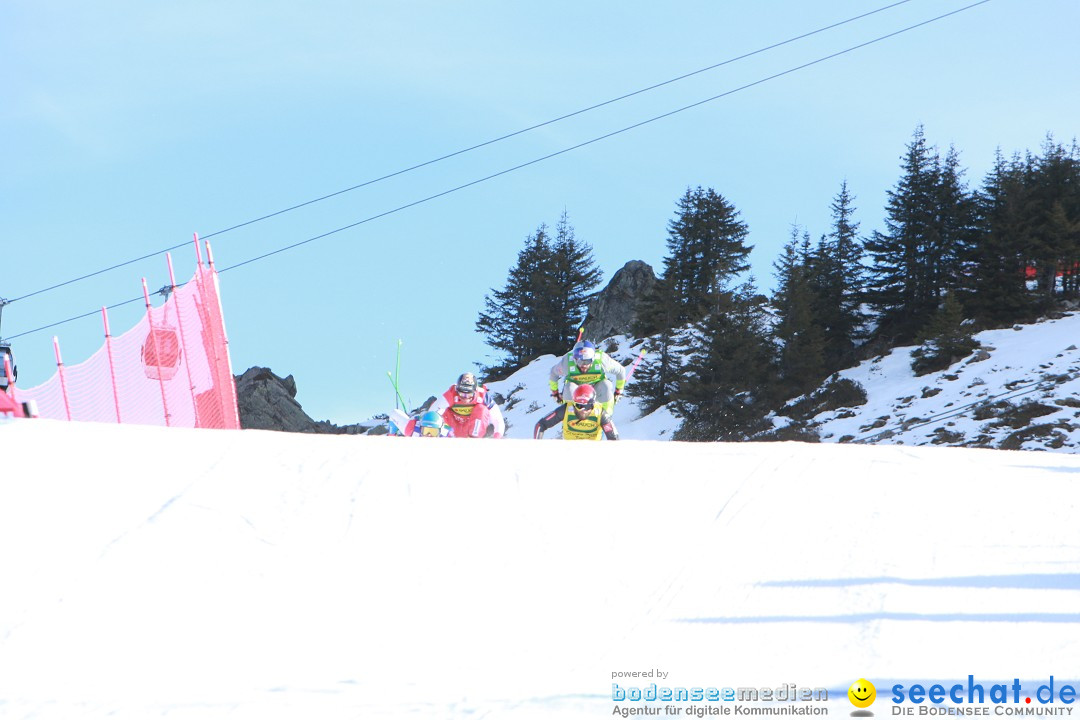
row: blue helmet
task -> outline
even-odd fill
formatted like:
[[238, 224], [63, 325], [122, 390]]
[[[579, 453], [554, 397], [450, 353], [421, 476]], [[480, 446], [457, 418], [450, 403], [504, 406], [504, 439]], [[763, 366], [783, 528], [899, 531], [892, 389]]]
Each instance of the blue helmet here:
[[595, 358], [596, 350], [596, 346], [588, 340], [579, 342], [574, 346], [573, 353], [574, 360], [577, 364], [582, 365], [591, 364]]
[[426, 437], [439, 437], [443, 425], [441, 416], [435, 411], [426, 411], [420, 418], [417, 424], [420, 428], [420, 435]]

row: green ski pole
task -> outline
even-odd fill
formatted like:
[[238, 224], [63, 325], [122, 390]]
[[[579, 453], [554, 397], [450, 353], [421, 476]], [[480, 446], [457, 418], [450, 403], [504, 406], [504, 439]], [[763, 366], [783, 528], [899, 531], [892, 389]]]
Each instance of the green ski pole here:
[[[400, 360], [402, 340], [400, 338], [397, 343], [396, 361], [393, 382], [396, 394], [400, 399], [400, 394], [398, 390], [399, 386], [399, 380]], [[402, 401], [402, 410], [406, 409], [404, 406], [404, 401]]]
[[397, 407], [397, 403], [400, 401], [401, 405], [401, 409], [407, 413], [408, 411], [404, 401], [401, 396], [397, 385], [391, 372], [387, 370], [387, 375], [391, 383], [394, 388], [396, 397], [395, 403], [395, 407]]

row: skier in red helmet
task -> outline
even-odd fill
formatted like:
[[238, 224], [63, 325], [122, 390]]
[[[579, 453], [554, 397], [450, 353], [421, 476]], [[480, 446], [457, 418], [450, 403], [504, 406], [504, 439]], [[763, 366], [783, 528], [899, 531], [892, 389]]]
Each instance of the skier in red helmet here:
[[542, 439], [545, 431], [561, 423], [562, 427], [562, 436], [564, 440], [599, 440], [602, 435], [609, 440], [618, 440], [619, 436], [610, 414], [600, 403], [596, 402], [596, 392], [592, 385], [580, 385], [574, 390], [572, 404], [560, 404], [558, 408], [539, 420], [534, 427], [534, 439]]

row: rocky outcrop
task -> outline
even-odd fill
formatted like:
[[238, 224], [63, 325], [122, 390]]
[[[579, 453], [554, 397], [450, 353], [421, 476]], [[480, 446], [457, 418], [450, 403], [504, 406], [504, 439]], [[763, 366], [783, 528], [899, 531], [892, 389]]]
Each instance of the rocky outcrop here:
[[315, 421], [307, 415], [295, 399], [296, 385], [292, 375], [282, 379], [267, 368], [253, 366], [236, 379], [241, 427], [247, 429], [264, 429], [294, 432], [314, 432]]
[[297, 391], [296, 383], [292, 375], [282, 378], [273, 373], [269, 368], [252, 367], [236, 378], [238, 403], [241, 427], [245, 429], [257, 429], [307, 433], [336, 434], [360, 434], [372, 430], [371, 425], [360, 424], [344, 426], [338, 426], [326, 421], [316, 421], [306, 414], [295, 398]]
[[651, 266], [641, 261], [634, 260], [627, 263], [616, 272], [606, 287], [594, 296], [590, 302], [585, 322], [585, 337], [598, 341], [611, 336], [621, 334], [628, 334], [637, 316], [638, 309], [643, 299], [655, 286], [657, 278]]

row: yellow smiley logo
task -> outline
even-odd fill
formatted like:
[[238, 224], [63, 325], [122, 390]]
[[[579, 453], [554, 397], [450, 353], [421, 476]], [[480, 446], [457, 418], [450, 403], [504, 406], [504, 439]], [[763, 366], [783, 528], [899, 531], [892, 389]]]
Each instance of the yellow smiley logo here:
[[876, 687], [866, 679], [860, 679], [851, 685], [848, 691], [848, 696], [851, 703], [858, 708], [867, 708], [876, 700]]

